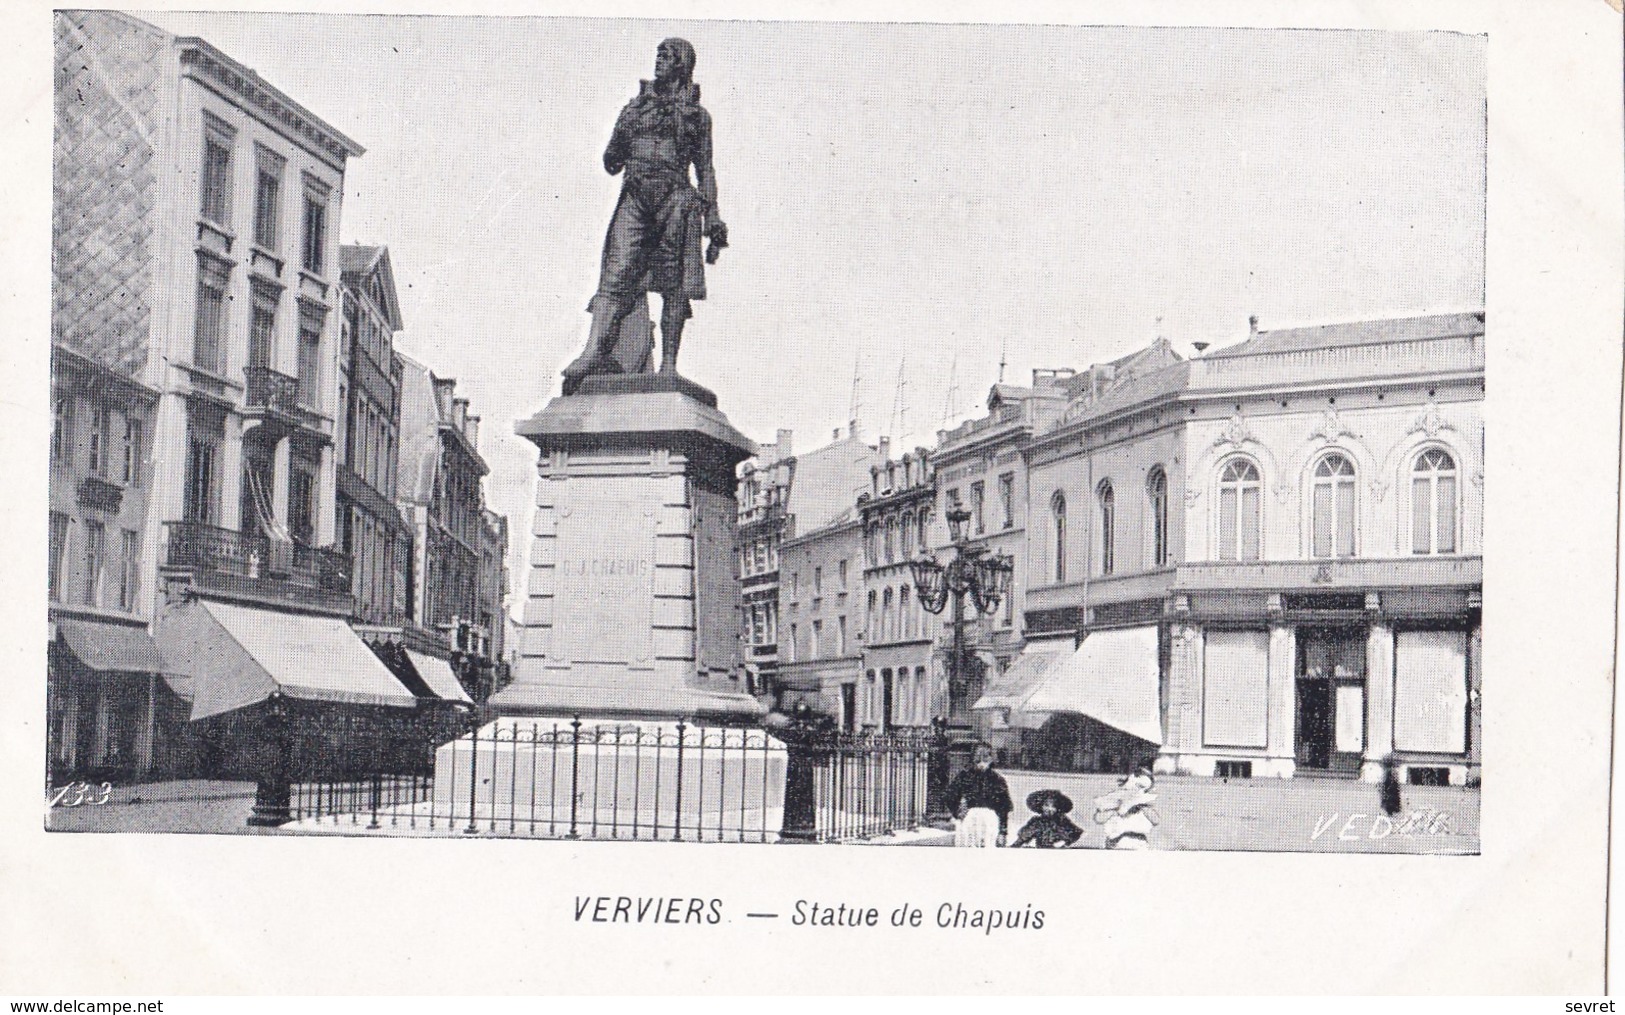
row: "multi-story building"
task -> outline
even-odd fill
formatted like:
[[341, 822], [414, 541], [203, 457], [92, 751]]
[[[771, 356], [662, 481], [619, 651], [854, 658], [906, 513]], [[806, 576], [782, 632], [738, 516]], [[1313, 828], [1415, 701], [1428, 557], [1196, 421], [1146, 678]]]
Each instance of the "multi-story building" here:
[[870, 468], [869, 488], [856, 499], [863, 537], [863, 678], [857, 693], [860, 724], [881, 731], [929, 725], [934, 715], [944, 714], [946, 688], [935, 672], [934, 635], [941, 622], [923, 608], [915, 591], [909, 560], [929, 547], [937, 497], [932, 455], [922, 448], [890, 460], [888, 442], [882, 438], [879, 462]]
[[507, 682], [510, 669], [507, 656], [507, 598], [510, 588], [507, 563], [510, 537], [507, 517], [485, 508], [481, 514], [480, 566], [475, 617], [472, 622], [468, 652], [480, 660], [482, 694], [488, 696]]
[[1162, 770], [1207, 775], [1338, 774], [1376, 779], [1389, 762], [1414, 781], [1467, 781], [1479, 769], [1484, 353], [1482, 312], [1266, 331], [1254, 330], [1244, 342], [1185, 360], [1166, 350], [1088, 376], [1058, 423], [1027, 443], [1031, 511], [1027, 535], [1026, 635], [1062, 634], [1064, 646], [1007, 693], [1001, 719], [1030, 731], [1023, 741], [1026, 764], [1072, 768], [1118, 768], [1151, 755]]
[[792, 453], [792, 432], [780, 429], [775, 444], [761, 447], [759, 455], [739, 466], [737, 559], [741, 586], [741, 627], [746, 649], [744, 653], [749, 690], [772, 704], [778, 695], [779, 640], [784, 632], [782, 570], [779, 558], [784, 540], [827, 525], [851, 508], [856, 497], [869, 483], [868, 469], [878, 456], [876, 448], [859, 440], [849, 428], [844, 438], [837, 429], [830, 444], [799, 456]]
[[[938, 444], [932, 456], [939, 495], [945, 505], [961, 507], [971, 515], [966, 527], [966, 542], [1012, 560], [1011, 589], [989, 616], [967, 609], [966, 644], [969, 668], [980, 671], [985, 683], [996, 683], [1016, 663], [1025, 643], [1022, 628], [1028, 498], [1025, 446], [1034, 434], [1046, 430], [1063, 411], [1072, 393], [1072, 370], [1035, 370], [1031, 387], [1001, 383], [992, 386], [987, 401], [987, 414], [938, 435]], [[1008, 755], [1008, 734], [988, 728], [983, 711], [973, 711], [981, 736]], [[952, 553], [945, 524], [930, 526], [931, 548], [944, 561]], [[952, 631], [944, 626], [939, 632], [938, 665], [945, 673], [952, 648]], [[981, 703], [982, 695], [968, 696], [967, 705]]]
[[501, 610], [500, 595], [506, 579], [482, 581], [484, 553], [507, 539], [505, 524], [493, 535], [484, 505], [481, 481], [489, 469], [478, 451], [480, 418], [469, 412], [469, 400], [455, 395], [456, 380], [437, 377], [425, 366], [402, 355], [401, 467], [397, 495], [400, 510], [412, 533], [412, 583], [408, 597], [411, 622], [438, 633], [466, 690], [482, 699], [491, 693], [500, 651]]
[[[59, 571], [59, 592], [107, 603], [128, 622], [105, 623], [90, 637], [74, 624], [59, 631], [81, 663], [100, 671], [154, 663], [138, 645], [143, 621], [164, 649], [164, 676], [196, 721], [279, 697], [410, 705], [414, 702], [341, 623], [353, 610], [350, 561], [334, 544], [334, 452], [340, 336], [338, 227], [347, 161], [363, 149], [279, 90], [202, 39], [174, 37], [134, 18], [107, 11], [58, 14], [53, 242], [55, 387], [63, 393], [65, 451], [52, 482], [72, 485], [76, 513], [54, 486], [53, 557], [83, 564]], [[324, 673], [293, 672], [283, 659], [265, 658], [266, 646], [303, 640], [325, 646]], [[60, 754], [68, 725], [61, 725], [53, 751]], [[158, 751], [137, 749], [150, 765]]]
[[783, 609], [786, 625], [781, 636], [778, 678], [783, 698], [781, 708], [805, 700], [815, 710], [835, 718], [843, 731], [854, 732], [862, 725], [866, 700], [860, 697], [862, 653], [862, 522], [853, 508], [826, 526], [786, 539], [779, 550]]
[[343, 413], [337, 439], [336, 510], [339, 548], [351, 557], [356, 620], [363, 625], [400, 626], [406, 618], [407, 588], [411, 546], [410, 534], [395, 503], [399, 457], [400, 397], [404, 366], [394, 348], [395, 335], [403, 328], [388, 248], [380, 246], [345, 245], [340, 248], [343, 308], [339, 392]]

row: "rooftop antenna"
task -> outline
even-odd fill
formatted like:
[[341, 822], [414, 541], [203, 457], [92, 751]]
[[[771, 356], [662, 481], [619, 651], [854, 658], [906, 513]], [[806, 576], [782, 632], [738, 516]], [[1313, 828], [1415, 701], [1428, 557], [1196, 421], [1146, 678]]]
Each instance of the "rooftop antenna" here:
[[854, 356], [854, 369], [848, 415], [849, 419], [849, 425], [848, 436], [854, 440], [858, 437], [859, 424], [860, 392], [861, 350]]
[[1006, 332], [1001, 340], [1001, 351], [998, 372], [997, 383], [1003, 384], [1007, 359], [1008, 332]]
[[906, 350], [899, 365], [897, 386], [895, 391], [893, 412], [891, 422], [891, 435], [901, 444], [905, 436], [906, 416]]
[[950, 420], [954, 415], [959, 393], [957, 377], [957, 347], [951, 359], [947, 391], [942, 419], [940, 426], [943, 430], [947, 428]]

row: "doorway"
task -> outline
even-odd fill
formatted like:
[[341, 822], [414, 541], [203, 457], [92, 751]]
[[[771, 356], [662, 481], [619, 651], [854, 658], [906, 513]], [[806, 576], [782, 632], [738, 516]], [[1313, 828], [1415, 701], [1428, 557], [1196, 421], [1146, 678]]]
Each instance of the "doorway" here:
[[856, 683], [845, 683], [840, 686], [841, 715], [842, 731], [848, 733], [853, 733], [856, 729], [857, 697]]
[[1300, 629], [1298, 631], [1295, 760], [1299, 770], [1353, 776], [1359, 772], [1366, 739], [1365, 652], [1367, 637], [1364, 628]]
[[883, 696], [882, 731], [891, 731], [894, 727], [894, 673], [888, 669], [883, 671], [882, 677], [883, 681]]

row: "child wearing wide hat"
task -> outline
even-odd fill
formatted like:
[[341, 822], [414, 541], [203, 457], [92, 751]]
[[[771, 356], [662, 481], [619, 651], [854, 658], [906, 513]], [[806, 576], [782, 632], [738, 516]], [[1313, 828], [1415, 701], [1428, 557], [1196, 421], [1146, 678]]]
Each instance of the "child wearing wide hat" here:
[[1149, 768], [1142, 766], [1122, 779], [1118, 789], [1095, 799], [1094, 821], [1103, 824], [1107, 848], [1141, 850], [1150, 849], [1150, 832], [1161, 820], [1153, 804], [1157, 797], [1151, 790], [1154, 786], [1154, 779]]
[[1043, 848], [1060, 848], [1073, 845], [1083, 836], [1083, 830], [1065, 816], [1073, 809], [1073, 803], [1064, 793], [1054, 789], [1042, 789], [1029, 794], [1026, 800], [1027, 805], [1035, 814], [1021, 829], [1013, 845], [1019, 847], [1031, 844]]

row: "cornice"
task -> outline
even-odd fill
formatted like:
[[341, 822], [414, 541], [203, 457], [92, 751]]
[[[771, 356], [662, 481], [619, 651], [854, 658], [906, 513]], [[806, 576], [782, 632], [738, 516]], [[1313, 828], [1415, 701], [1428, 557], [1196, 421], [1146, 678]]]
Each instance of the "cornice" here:
[[190, 37], [177, 40], [182, 71], [235, 99], [245, 108], [255, 113], [272, 125], [331, 161], [335, 168], [342, 168], [347, 157], [363, 155], [365, 150], [361, 145], [330, 126], [260, 77], [257, 73], [233, 60], [202, 39]]

